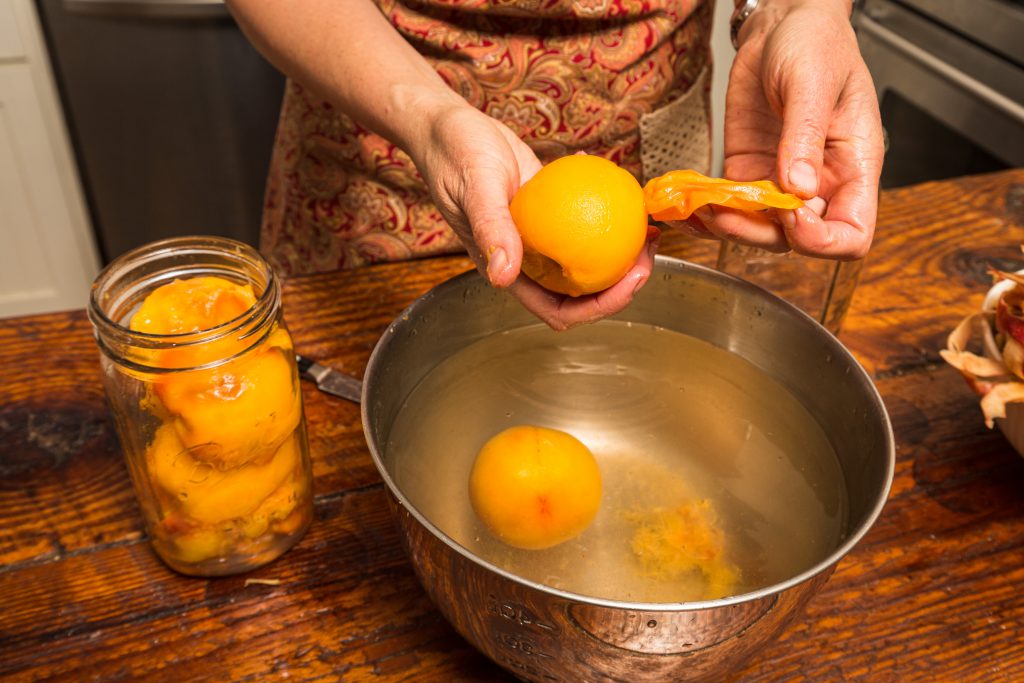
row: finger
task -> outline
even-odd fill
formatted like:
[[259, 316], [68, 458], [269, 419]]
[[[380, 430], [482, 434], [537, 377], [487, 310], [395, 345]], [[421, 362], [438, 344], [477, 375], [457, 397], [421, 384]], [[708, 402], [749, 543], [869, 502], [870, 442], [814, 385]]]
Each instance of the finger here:
[[[463, 208], [472, 232], [473, 239], [485, 264], [485, 273], [490, 283], [497, 287], [509, 287], [518, 277], [522, 259], [522, 243], [508, 208], [513, 193], [499, 183], [475, 183], [466, 195]], [[481, 258], [476, 258], [477, 264], [481, 266]]]
[[557, 313], [563, 296], [547, 290], [525, 276], [522, 276], [507, 288], [527, 310], [554, 330], [560, 331], [569, 328], [568, 324], [560, 324]]
[[648, 279], [652, 270], [659, 237], [655, 231], [650, 233], [646, 248], [642, 250], [635, 265], [613, 286], [595, 294], [578, 297], [571, 297], [550, 292], [526, 277], [521, 277], [510, 289], [524, 307], [555, 330], [563, 330], [581, 324], [594, 322], [619, 312], [629, 305], [635, 294]]
[[787, 239], [796, 252], [808, 255], [845, 259], [863, 258], [868, 251], [873, 237], [877, 207], [877, 191], [862, 184], [848, 183], [840, 188], [831, 199], [823, 216], [817, 215], [809, 205], [790, 212], [780, 212]]
[[819, 196], [817, 196], [806, 200], [805, 205], [817, 215], [820, 216], [824, 215], [827, 205], [826, 200]]
[[776, 173], [783, 189], [805, 199], [818, 195], [823, 162], [824, 149], [831, 120], [841, 89], [824, 72], [818, 78], [810, 79], [793, 76], [787, 82], [782, 93], [783, 109], [783, 118], [777, 157]]
[[790, 250], [783, 227], [771, 211], [746, 212], [719, 206], [708, 206], [699, 208], [694, 212], [709, 231], [720, 239], [781, 253]]
[[513, 151], [519, 170], [519, 181], [521, 186], [530, 180], [543, 166], [538, 158], [532, 149], [515, 136], [516, 135], [503, 126], [502, 130], [506, 133], [509, 143], [512, 147]]
[[615, 285], [592, 295], [577, 298], [567, 297], [562, 301], [558, 311], [559, 322], [569, 327], [585, 323], [591, 323], [618, 313], [627, 307], [632, 301], [634, 296], [648, 280], [652, 271], [658, 242], [656, 238], [648, 242], [647, 246], [641, 253], [636, 263]]
[[507, 207], [518, 189], [532, 178], [543, 166], [534, 152], [507, 127], [494, 122], [510, 147], [518, 177], [510, 179], [505, 198], [498, 196], [490, 206], [492, 219], [482, 218], [479, 226], [473, 221], [474, 239], [482, 246], [487, 257], [487, 276], [492, 285], [499, 287], [508, 287], [519, 277], [522, 258], [522, 242]]
[[711, 232], [697, 216], [692, 215], [687, 220], [677, 220], [661, 221], [660, 223], [670, 229], [678, 230], [691, 236], [706, 239], [718, 239], [718, 237]]

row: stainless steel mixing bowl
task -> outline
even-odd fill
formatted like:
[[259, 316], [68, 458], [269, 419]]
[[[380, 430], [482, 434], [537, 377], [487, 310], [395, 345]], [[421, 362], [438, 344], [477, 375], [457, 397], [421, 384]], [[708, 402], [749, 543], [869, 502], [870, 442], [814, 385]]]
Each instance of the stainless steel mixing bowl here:
[[526, 580], [480, 559], [450, 539], [412, 505], [396, 483], [383, 450], [403, 403], [420, 380], [442, 360], [483, 337], [536, 322], [513, 298], [488, 286], [476, 273], [466, 273], [439, 285], [416, 301], [388, 328], [373, 352], [364, 379], [361, 416], [369, 448], [387, 488], [403, 542], [424, 588], [454, 627], [483, 653], [519, 677], [533, 681], [651, 681], [714, 680], [745, 662], [794, 617], [876, 520], [887, 497], [894, 471], [894, 441], [885, 408], [870, 378], [840, 342], [798, 309], [754, 286], [720, 272], [670, 258], [658, 257], [650, 280], [628, 308], [615, 319], [655, 325], [699, 338], [743, 357], [785, 386], [801, 401], [829, 435], [842, 468], [849, 506], [847, 533], [837, 547], [810, 568], [778, 584], [738, 596], [711, 601], [680, 603], [629, 603], [577, 595]]

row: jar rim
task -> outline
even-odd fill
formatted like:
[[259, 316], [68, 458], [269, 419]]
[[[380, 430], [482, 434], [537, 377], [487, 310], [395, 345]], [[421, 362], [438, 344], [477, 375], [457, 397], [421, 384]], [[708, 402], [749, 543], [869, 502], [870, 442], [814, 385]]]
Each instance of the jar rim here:
[[[125, 362], [124, 354], [118, 353], [111, 347], [149, 349], [181, 348], [214, 342], [240, 332], [239, 339], [257, 336], [265, 321], [272, 320], [280, 298], [280, 286], [272, 267], [252, 245], [226, 237], [196, 235], [168, 238], [143, 245], [118, 256], [103, 268], [92, 284], [89, 300], [88, 313], [101, 349], [117, 361]], [[179, 276], [195, 276], [202, 272], [230, 274], [232, 262], [237, 262], [237, 271], [244, 274], [245, 266], [255, 269], [257, 277], [264, 280], [263, 286], [252, 305], [234, 318], [201, 330], [166, 334], [134, 330], [120, 321], [124, 317], [111, 312], [136, 300], [142, 287], [132, 277], [143, 283], [171, 281]], [[223, 258], [225, 263], [190, 266], [187, 259], [191, 255]], [[115, 295], [112, 303], [101, 300], [111, 294]], [[223, 359], [206, 365], [215, 366], [230, 359]], [[167, 369], [146, 367], [148, 371], [163, 371]], [[249, 284], [257, 284], [250, 275]], [[159, 270], [157, 264], [164, 265], [163, 270]]]

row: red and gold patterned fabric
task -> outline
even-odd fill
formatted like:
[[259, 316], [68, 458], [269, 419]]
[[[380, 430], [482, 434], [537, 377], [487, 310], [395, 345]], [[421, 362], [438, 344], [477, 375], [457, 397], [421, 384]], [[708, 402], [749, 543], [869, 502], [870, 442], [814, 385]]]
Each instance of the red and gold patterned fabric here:
[[[688, 93], [708, 65], [712, 2], [701, 0], [376, 0], [395, 28], [433, 64], [442, 78], [474, 106], [505, 123], [533, 148], [543, 163], [580, 150], [605, 156], [642, 178], [639, 128], [641, 119]], [[423, 181], [404, 151], [360, 126], [294, 82], [288, 82], [268, 180], [260, 246], [281, 274], [318, 272], [457, 251], [462, 247], [431, 201]]]

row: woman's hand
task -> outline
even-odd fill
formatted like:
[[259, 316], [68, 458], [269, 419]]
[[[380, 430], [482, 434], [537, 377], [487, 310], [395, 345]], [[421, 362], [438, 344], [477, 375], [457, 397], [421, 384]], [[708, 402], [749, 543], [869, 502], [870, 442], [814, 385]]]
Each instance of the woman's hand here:
[[724, 176], [734, 180], [773, 179], [785, 190], [806, 199], [807, 206], [796, 210], [750, 214], [719, 207], [707, 207], [696, 212], [690, 228], [697, 232], [775, 251], [793, 250], [799, 253], [842, 259], [860, 258], [868, 252], [875, 226], [879, 178], [883, 157], [883, 138], [875, 90], [848, 19], [850, 3], [845, 0], [763, 0], [740, 32], [740, 47], [730, 73], [726, 102]]
[[575, 298], [550, 292], [520, 273], [522, 244], [509, 210], [509, 204], [515, 192], [542, 167], [530, 148], [505, 126], [468, 105], [454, 104], [446, 100], [435, 108], [426, 107], [428, 124], [424, 133], [408, 144], [408, 150], [430, 189], [434, 202], [463, 243], [482, 274], [496, 287], [508, 288], [524, 306], [552, 328], [561, 329], [607, 317], [623, 309], [650, 275], [658, 233], [652, 229], [647, 245], [633, 267], [617, 284], [597, 294]]
[[[525, 307], [553, 328], [560, 329], [606, 317], [624, 308], [652, 271], [655, 233], [631, 270], [616, 285], [595, 295], [573, 298], [551, 293], [520, 274], [522, 245], [508, 208], [513, 194], [542, 166], [532, 151], [506, 127], [472, 107], [442, 80], [432, 66], [393, 28], [372, 0], [304, 0], [301, 6], [257, 0], [229, 0], [229, 7], [248, 37], [278, 68], [330, 101], [337, 108], [401, 147], [413, 158], [443, 216], [459, 236], [482, 273], [494, 286], [509, 288]], [[366, 56], [370, 54], [388, 55], [386, 68]]]

